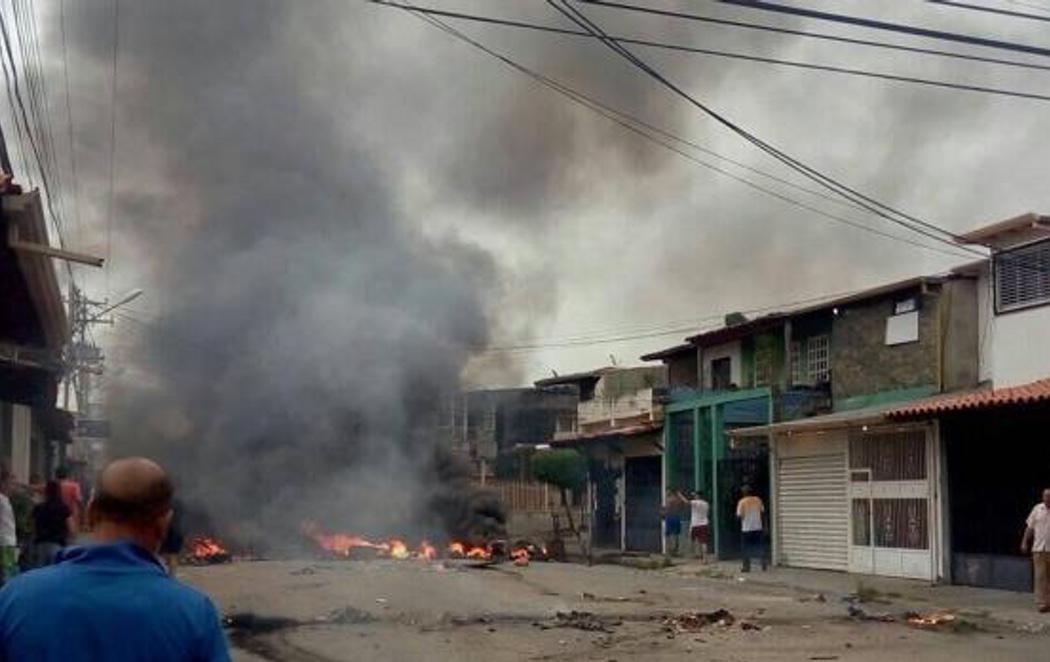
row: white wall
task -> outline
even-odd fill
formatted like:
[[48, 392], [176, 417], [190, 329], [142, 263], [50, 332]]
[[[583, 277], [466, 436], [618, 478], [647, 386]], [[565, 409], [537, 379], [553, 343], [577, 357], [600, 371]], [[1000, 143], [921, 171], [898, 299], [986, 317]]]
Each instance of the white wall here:
[[614, 423], [616, 420], [630, 418], [642, 415], [652, 418], [654, 411], [653, 388], [646, 388], [612, 397], [608, 396], [601, 388], [596, 388], [594, 399], [578, 403], [578, 425], [583, 426], [595, 423]]
[[731, 357], [731, 381], [738, 386], [742, 385], [741, 344], [738, 340], [737, 341], [702, 349], [702, 364], [701, 368], [702, 378], [702, 387], [709, 390], [712, 386], [711, 362], [715, 360], [727, 357]]
[[995, 388], [1012, 386], [1050, 377], [1050, 305], [996, 315], [994, 309], [994, 297], [989, 275], [985, 273], [978, 279], [978, 300], [979, 346], [980, 352], [979, 373], [981, 381], [990, 380]]

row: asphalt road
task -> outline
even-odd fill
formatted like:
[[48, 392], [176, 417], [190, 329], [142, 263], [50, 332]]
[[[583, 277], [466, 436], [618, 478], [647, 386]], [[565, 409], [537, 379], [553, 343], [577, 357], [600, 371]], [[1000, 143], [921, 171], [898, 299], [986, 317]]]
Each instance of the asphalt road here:
[[[770, 586], [729, 576], [636, 569], [610, 565], [590, 567], [541, 562], [522, 568], [505, 564], [484, 570], [415, 561], [330, 562], [243, 562], [184, 570], [183, 578], [206, 591], [238, 627], [230, 629], [237, 661], [334, 662], [344, 660], [482, 660], [489, 662], [520, 660], [682, 660], [743, 661], [832, 660], [855, 661], [913, 660], [952, 662], [1050, 659], [1050, 635], [1022, 630], [976, 608], [957, 614], [955, 622], [927, 630], [911, 626], [902, 618], [906, 607], [889, 602], [857, 604], [866, 616], [885, 616], [890, 622], [850, 618], [841, 596], [818, 596], [788, 587]], [[667, 621], [687, 614], [725, 609], [732, 616], [707, 624]]]

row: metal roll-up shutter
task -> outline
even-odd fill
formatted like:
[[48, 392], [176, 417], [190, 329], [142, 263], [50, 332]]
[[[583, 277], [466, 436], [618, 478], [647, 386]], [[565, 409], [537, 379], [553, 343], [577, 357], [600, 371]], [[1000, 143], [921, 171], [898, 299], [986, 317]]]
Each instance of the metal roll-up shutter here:
[[778, 503], [777, 528], [780, 561], [783, 565], [809, 568], [847, 570], [848, 564], [848, 507], [846, 473], [846, 457], [844, 452], [782, 457], [778, 461], [777, 492]]

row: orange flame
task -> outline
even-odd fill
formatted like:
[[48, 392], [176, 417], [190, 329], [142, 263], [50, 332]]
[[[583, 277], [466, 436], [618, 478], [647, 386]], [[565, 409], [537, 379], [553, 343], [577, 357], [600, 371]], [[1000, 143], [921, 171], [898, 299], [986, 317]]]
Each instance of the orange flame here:
[[437, 558], [437, 549], [431, 545], [425, 538], [421, 543], [417, 554], [420, 559], [425, 560], [432, 560]]
[[524, 548], [519, 548], [511, 551], [510, 556], [516, 566], [527, 566], [530, 560], [530, 556], [528, 550]]
[[451, 542], [448, 547], [448, 552], [449, 556], [456, 557], [461, 557], [465, 556], [466, 552], [465, 545], [460, 542]]
[[409, 558], [410, 554], [407, 547], [403, 541], [395, 539], [392, 539], [383, 545], [390, 558], [401, 559]]
[[228, 553], [226, 549], [217, 541], [211, 538], [201, 536], [192, 539], [189, 546], [190, 556], [200, 559], [203, 559]]

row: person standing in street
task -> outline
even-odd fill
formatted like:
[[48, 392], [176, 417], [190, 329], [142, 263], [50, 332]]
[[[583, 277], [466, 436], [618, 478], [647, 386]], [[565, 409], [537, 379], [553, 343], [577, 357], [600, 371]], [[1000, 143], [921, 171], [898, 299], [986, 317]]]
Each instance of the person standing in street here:
[[56, 480], [46, 482], [45, 491], [45, 500], [35, 506], [32, 511], [33, 529], [32, 567], [42, 567], [52, 564], [57, 553], [68, 544], [71, 533], [69, 525], [70, 511], [62, 499], [60, 485]]
[[764, 504], [760, 497], [753, 495], [749, 485], [744, 485], [741, 490], [742, 497], [737, 504], [736, 514], [741, 523], [742, 541], [742, 553], [743, 557], [742, 572], [750, 572], [751, 566], [751, 559], [757, 556], [760, 560], [762, 569], [767, 570], [767, 561], [764, 549], [764, 536], [763, 518], [765, 511]]
[[61, 495], [64, 502], [71, 512], [70, 519], [70, 526], [74, 536], [80, 532], [82, 524], [82, 518], [83, 498], [80, 484], [69, 478], [69, 472], [68, 468], [64, 466], [60, 466], [55, 471], [55, 477], [60, 485]]
[[12, 475], [6, 467], [0, 467], [0, 579], [5, 583], [18, 574], [18, 551], [17, 524], [13, 508], [9, 497], [13, 484]]
[[171, 520], [172, 485], [162, 467], [144, 458], [126, 458], [111, 462], [102, 472], [87, 511], [95, 544], [68, 548], [59, 552], [55, 564], [17, 576], [0, 590], [0, 660], [44, 662], [230, 662], [229, 651], [215, 607], [206, 595], [170, 577], [156, 556]]
[[703, 563], [707, 564], [707, 553], [710, 536], [709, 515], [710, 508], [708, 503], [703, 497], [703, 492], [695, 491], [689, 501], [690, 509], [690, 538], [694, 556]]
[[1050, 488], [1045, 488], [1042, 493], [1042, 502], [1033, 507], [1026, 521], [1026, 525], [1021, 544], [1021, 551], [1025, 554], [1031, 553], [1033, 561], [1034, 591], [1038, 610], [1043, 613], [1050, 612]]
[[687, 502], [686, 498], [676, 489], [667, 489], [667, 494], [663, 510], [664, 525], [664, 532], [666, 539], [666, 548], [670, 556], [678, 556], [682, 529], [682, 518], [683, 510]]

